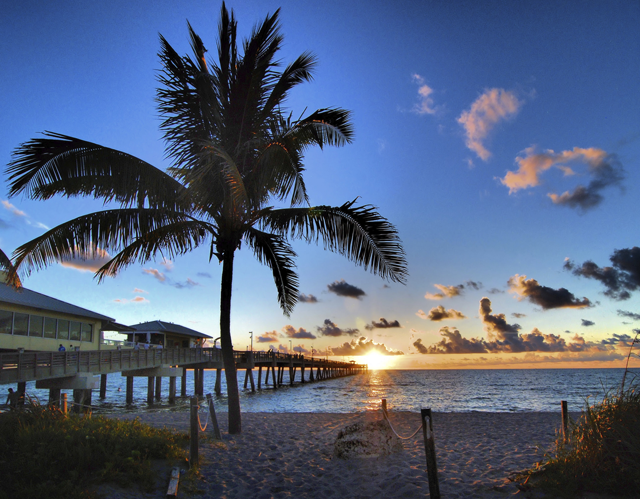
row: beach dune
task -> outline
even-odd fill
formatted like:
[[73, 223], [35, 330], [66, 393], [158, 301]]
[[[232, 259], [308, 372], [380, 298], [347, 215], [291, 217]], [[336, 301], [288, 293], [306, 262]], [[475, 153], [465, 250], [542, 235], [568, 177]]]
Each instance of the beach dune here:
[[[382, 412], [346, 414], [312, 413], [243, 413], [243, 431], [241, 435], [223, 434], [223, 446], [212, 444], [209, 438], [200, 443], [201, 477], [198, 485], [203, 497], [230, 498], [261, 498], [280, 497], [303, 498], [408, 498], [427, 497], [429, 492], [423, 436], [421, 431], [414, 438], [403, 441], [403, 450], [390, 456], [362, 459], [343, 460], [333, 457], [334, 443], [339, 431], [350, 424], [382, 419]], [[552, 446], [561, 423], [560, 413], [477, 413], [434, 413], [433, 420], [440, 490], [443, 498], [495, 498], [519, 492], [508, 479], [509, 473], [532, 467]], [[188, 431], [189, 413], [157, 412], [133, 414], [114, 414], [113, 417], [128, 418], [138, 417], [143, 422], [156, 426]], [[390, 418], [393, 426], [401, 436], [410, 436], [420, 425], [420, 413], [390, 411]], [[226, 414], [220, 414], [220, 428], [226, 433]], [[204, 412], [200, 415], [204, 424], [206, 417]], [[210, 426], [205, 432], [213, 435]]]

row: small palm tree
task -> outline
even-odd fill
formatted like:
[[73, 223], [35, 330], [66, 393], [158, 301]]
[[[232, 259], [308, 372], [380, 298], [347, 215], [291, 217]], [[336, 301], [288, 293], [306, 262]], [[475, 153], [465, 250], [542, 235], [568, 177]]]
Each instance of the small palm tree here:
[[[114, 274], [133, 262], [145, 262], [160, 254], [170, 259], [205, 244], [222, 265], [220, 335], [228, 393], [230, 434], [241, 432], [240, 404], [230, 327], [231, 300], [234, 254], [243, 241], [272, 271], [281, 308], [287, 316], [294, 309], [299, 293], [293, 250], [287, 238], [295, 238], [324, 243], [325, 247], [388, 279], [402, 283], [406, 276], [406, 260], [395, 228], [370, 206], [354, 206], [355, 200], [338, 207], [322, 206], [310, 207], [302, 174], [304, 151], [311, 146], [339, 146], [351, 141], [353, 133], [347, 110], [323, 108], [295, 121], [281, 109], [291, 88], [310, 79], [316, 59], [306, 52], [279, 73], [276, 56], [282, 42], [277, 12], [256, 26], [240, 54], [236, 43], [237, 23], [223, 3], [219, 28], [218, 62], [206, 61], [203, 41], [188, 25], [195, 59], [179, 56], [162, 36], [160, 57], [163, 65], [157, 99], [164, 120], [161, 125], [173, 165], [167, 173], [123, 152], [64, 135], [47, 132], [44, 138], [33, 139], [19, 146], [7, 171], [10, 177], [10, 196], [25, 193], [33, 199], [47, 199], [57, 194], [69, 196], [92, 196], [120, 207], [82, 216], [56, 227], [15, 250], [16, 267], [31, 271], [68, 257], [89, 256], [97, 247], [118, 253], [96, 273], [99, 280]], [[274, 209], [273, 202], [287, 202], [288, 208]]]
[[20, 288], [22, 285], [15, 268], [9, 257], [3, 252], [5, 251], [0, 250], [0, 268], [7, 272], [7, 283], [15, 287], [16, 288]]

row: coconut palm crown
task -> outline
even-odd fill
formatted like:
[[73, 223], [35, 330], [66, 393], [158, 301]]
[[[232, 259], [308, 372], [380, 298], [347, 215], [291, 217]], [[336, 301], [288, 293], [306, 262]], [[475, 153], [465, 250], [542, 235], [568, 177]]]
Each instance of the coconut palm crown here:
[[[303, 155], [309, 146], [340, 146], [352, 141], [353, 131], [348, 111], [336, 108], [320, 109], [295, 121], [282, 110], [287, 96], [296, 85], [311, 80], [316, 58], [306, 52], [282, 70], [276, 57], [282, 42], [277, 11], [255, 27], [238, 52], [236, 19], [222, 3], [217, 62], [206, 58], [207, 49], [189, 24], [188, 28], [194, 57], [180, 56], [161, 35], [161, 67], [157, 97], [167, 153], [173, 164], [166, 172], [121, 151], [50, 131], [17, 147], [7, 171], [10, 179], [10, 196], [24, 194], [33, 199], [45, 200], [59, 194], [66, 196], [90, 196], [104, 201], [105, 210], [82, 216], [61, 224], [15, 250], [15, 268], [26, 273], [67, 258], [90, 257], [99, 247], [115, 256], [95, 274], [99, 280], [115, 274], [134, 262], [144, 263], [157, 256], [172, 258], [208, 244], [211, 259], [215, 256], [222, 265], [220, 336], [228, 390], [230, 434], [241, 432], [240, 405], [230, 326], [234, 252], [244, 243], [273, 273], [280, 307], [287, 316], [293, 310], [299, 294], [291, 238], [320, 243], [386, 279], [403, 283], [407, 274], [405, 256], [395, 228], [370, 205], [356, 206], [353, 200], [338, 207], [310, 206], [303, 178]], [[274, 208], [275, 203], [285, 204], [286, 208]]]

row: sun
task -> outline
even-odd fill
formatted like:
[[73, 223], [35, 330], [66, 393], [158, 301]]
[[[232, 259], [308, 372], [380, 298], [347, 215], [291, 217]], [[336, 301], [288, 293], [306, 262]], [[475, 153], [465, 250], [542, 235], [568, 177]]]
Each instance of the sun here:
[[379, 370], [387, 368], [389, 364], [387, 356], [383, 355], [375, 350], [373, 350], [368, 353], [362, 357], [362, 362], [368, 365], [369, 370]]

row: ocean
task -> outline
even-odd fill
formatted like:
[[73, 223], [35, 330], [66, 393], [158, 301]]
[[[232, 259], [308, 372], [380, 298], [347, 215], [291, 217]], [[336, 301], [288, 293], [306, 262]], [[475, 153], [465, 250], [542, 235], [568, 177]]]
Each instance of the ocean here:
[[[241, 390], [241, 407], [244, 412], [297, 412], [348, 413], [377, 410], [382, 398], [386, 399], [390, 410], [419, 412], [422, 407], [440, 412], [561, 412], [561, 400], [566, 400], [570, 411], [581, 411], [586, 405], [600, 402], [607, 391], [619, 389], [624, 369], [539, 369], [535, 370], [379, 370], [357, 375], [283, 387], [274, 390], [269, 386], [259, 391], [242, 390], [245, 371], [237, 371]], [[188, 398], [177, 398], [176, 404], [170, 406], [167, 402], [169, 379], [163, 377], [162, 398], [151, 406], [146, 403], [147, 378], [134, 378], [134, 404], [128, 407], [125, 403], [125, 378], [118, 374], [108, 376], [107, 393], [105, 400], [98, 399], [99, 390], [94, 390], [92, 403], [95, 414], [108, 412], [163, 411], [188, 411]], [[226, 388], [223, 375], [222, 396], [215, 397], [215, 371], [205, 371], [204, 392], [213, 394], [216, 412], [227, 412]], [[27, 393], [45, 404], [48, 399], [48, 390], [36, 390], [34, 381], [27, 384]], [[188, 371], [187, 395], [193, 394], [193, 377]], [[640, 370], [631, 370], [626, 380], [632, 380]], [[179, 396], [181, 383], [178, 379], [177, 390]], [[71, 391], [64, 391], [72, 401]], [[4, 385], [4, 391], [11, 385]]]

